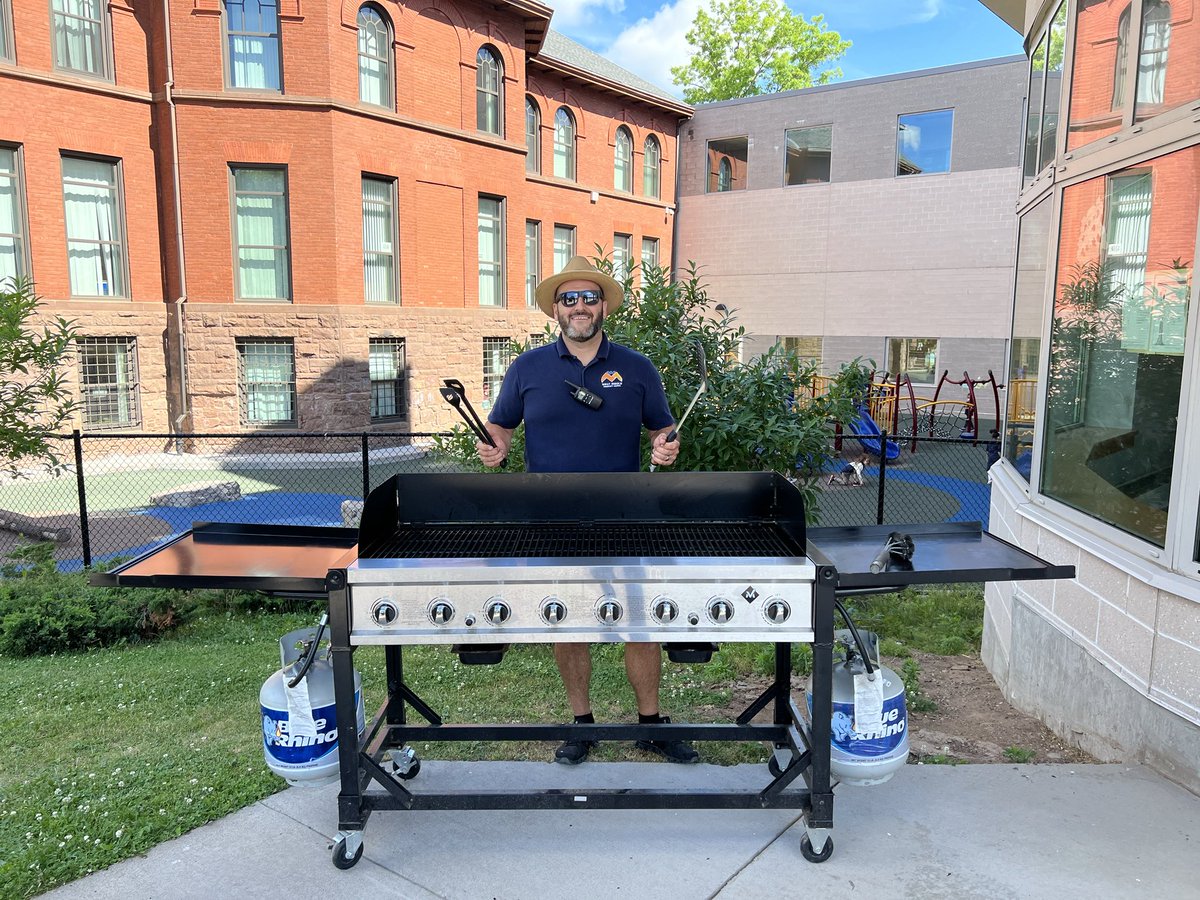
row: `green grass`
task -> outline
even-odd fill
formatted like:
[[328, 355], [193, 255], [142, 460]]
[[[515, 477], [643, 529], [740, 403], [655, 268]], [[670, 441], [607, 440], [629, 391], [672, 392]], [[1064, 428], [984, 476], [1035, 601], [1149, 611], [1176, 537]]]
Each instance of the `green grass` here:
[[844, 603], [859, 628], [874, 631], [881, 636], [881, 653], [892, 656], [905, 656], [912, 650], [946, 656], [978, 653], [981, 645], [984, 603], [982, 584], [964, 584], [960, 585], [932, 585], [907, 589], [897, 594], [877, 595], [852, 598]]
[[1037, 755], [1036, 751], [1016, 746], [1011, 746], [1002, 751], [1005, 758], [1011, 762], [1023, 764], [1034, 762]]

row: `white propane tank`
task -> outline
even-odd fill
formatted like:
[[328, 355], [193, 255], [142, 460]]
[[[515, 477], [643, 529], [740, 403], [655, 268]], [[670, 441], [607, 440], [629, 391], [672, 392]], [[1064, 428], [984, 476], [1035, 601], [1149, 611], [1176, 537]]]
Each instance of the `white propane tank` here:
[[[867, 674], [862, 658], [854, 647], [850, 631], [839, 630], [835, 636], [846, 649], [834, 658], [832, 686], [831, 776], [840, 783], [858, 786], [879, 784], [887, 781], [907, 763], [909, 748], [904, 684], [896, 673], [878, 663], [877, 636], [869, 631], [859, 631], [871, 655], [876, 678], [882, 681], [882, 714], [878, 723], [866, 724], [856, 721], [854, 676]], [[812, 714], [812, 682], [809, 678], [807, 696], [810, 719]]]
[[[294, 689], [287, 686], [302, 666], [300, 645], [309, 645], [323, 629], [324, 617], [321, 626], [290, 632], [280, 640], [281, 668], [269, 677], [260, 690], [260, 702], [264, 756], [269, 769], [294, 786], [317, 786], [333, 782], [339, 775], [338, 740], [333, 671], [327, 648], [323, 654], [318, 648], [305, 676]], [[354, 670], [354, 689], [358, 734], [364, 731], [365, 719], [360, 672]]]

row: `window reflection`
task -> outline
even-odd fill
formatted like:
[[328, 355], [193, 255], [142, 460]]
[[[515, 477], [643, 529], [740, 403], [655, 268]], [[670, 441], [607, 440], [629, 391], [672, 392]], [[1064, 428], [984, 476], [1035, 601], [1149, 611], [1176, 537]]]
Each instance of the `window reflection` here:
[[736, 137], [709, 141], [707, 147], [708, 169], [707, 192], [722, 192], [746, 189], [748, 146], [748, 139], [744, 137]]
[[1165, 540], [1200, 192], [1200, 148], [1193, 147], [1067, 188], [1064, 193], [1048, 377], [1042, 492], [1162, 547]]
[[1043, 169], [1053, 161], [1056, 147], [1064, 58], [1066, 18], [1066, 4], [1062, 3], [1059, 7], [1048, 31], [1045, 96], [1042, 119], [1038, 171]]
[[950, 171], [953, 122], [953, 110], [947, 109], [928, 112], [901, 115], [898, 119], [897, 138], [897, 176], [946, 172]]
[[1117, 131], [1121, 127], [1123, 99], [1121, 95], [1126, 52], [1119, 36], [1119, 21], [1128, 4], [1098, 3], [1093, 0], [1076, 0], [1076, 21], [1073, 69], [1069, 107], [1067, 149], [1071, 150]]
[[1050, 223], [1052, 208], [1050, 200], [1045, 199], [1021, 218], [1019, 233], [1013, 323], [1007, 386], [1008, 396], [1007, 420], [1003, 454], [1026, 480], [1030, 478], [1034, 426], [1040, 377], [1041, 340]]
[[1028, 116], [1026, 128], [1026, 142], [1024, 154], [1024, 176], [1026, 185], [1033, 180], [1039, 171], [1038, 158], [1045, 76], [1047, 34], [1040, 41], [1031, 59], [1028, 93]]

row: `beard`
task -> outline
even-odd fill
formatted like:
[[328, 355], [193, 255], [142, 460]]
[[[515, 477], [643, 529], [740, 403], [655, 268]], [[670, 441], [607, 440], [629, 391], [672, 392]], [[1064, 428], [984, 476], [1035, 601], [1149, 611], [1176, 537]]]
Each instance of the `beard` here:
[[560, 309], [557, 317], [562, 333], [569, 339], [579, 342], [584, 342], [594, 337], [602, 328], [604, 320], [604, 315], [601, 305], [597, 305], [591, 314], [591, 321], [574, 323], [570, 316], [580, 308], [579, 306], [569, 309]]

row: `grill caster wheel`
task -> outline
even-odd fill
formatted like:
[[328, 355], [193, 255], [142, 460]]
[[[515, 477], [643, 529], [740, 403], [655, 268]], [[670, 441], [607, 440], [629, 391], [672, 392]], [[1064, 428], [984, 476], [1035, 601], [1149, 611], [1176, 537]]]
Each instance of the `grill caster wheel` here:
[[335, 867], [341, 870], [346, 870], [351, 868], [356, 865], [363, 855], [365, 845], [360, 841], [356, 851], [353, 856], [346, 856], [346, 842], [343, 838], [334, 842], [332, 854], [332, 861]]
[[398, 777], [405, 780], [411, 779], [417, 776], [420, 772], [421, 764], [419, 759], [415, 759], [410, 768], [406, 771], [397, 773]]
[[834, 851], [833, 842], [831, 837], [827, 837], [822, 851], [818, 853], [814, 851], [810, 840], [807, 834], [801, 838], [800, 848], [802, 856], [808, 861], [812, 863], [820, 863], [829, 859]]
[[780, 751], [776, 749], [769, 758], [767, 764], [770, 775], [774, 778], [778, 778], [783, 772], [788, 767], [792, 764], [793, 757], [791, 756], [790, 752], [784, 751], [787, 762], [786, 766], [780, 764]]

